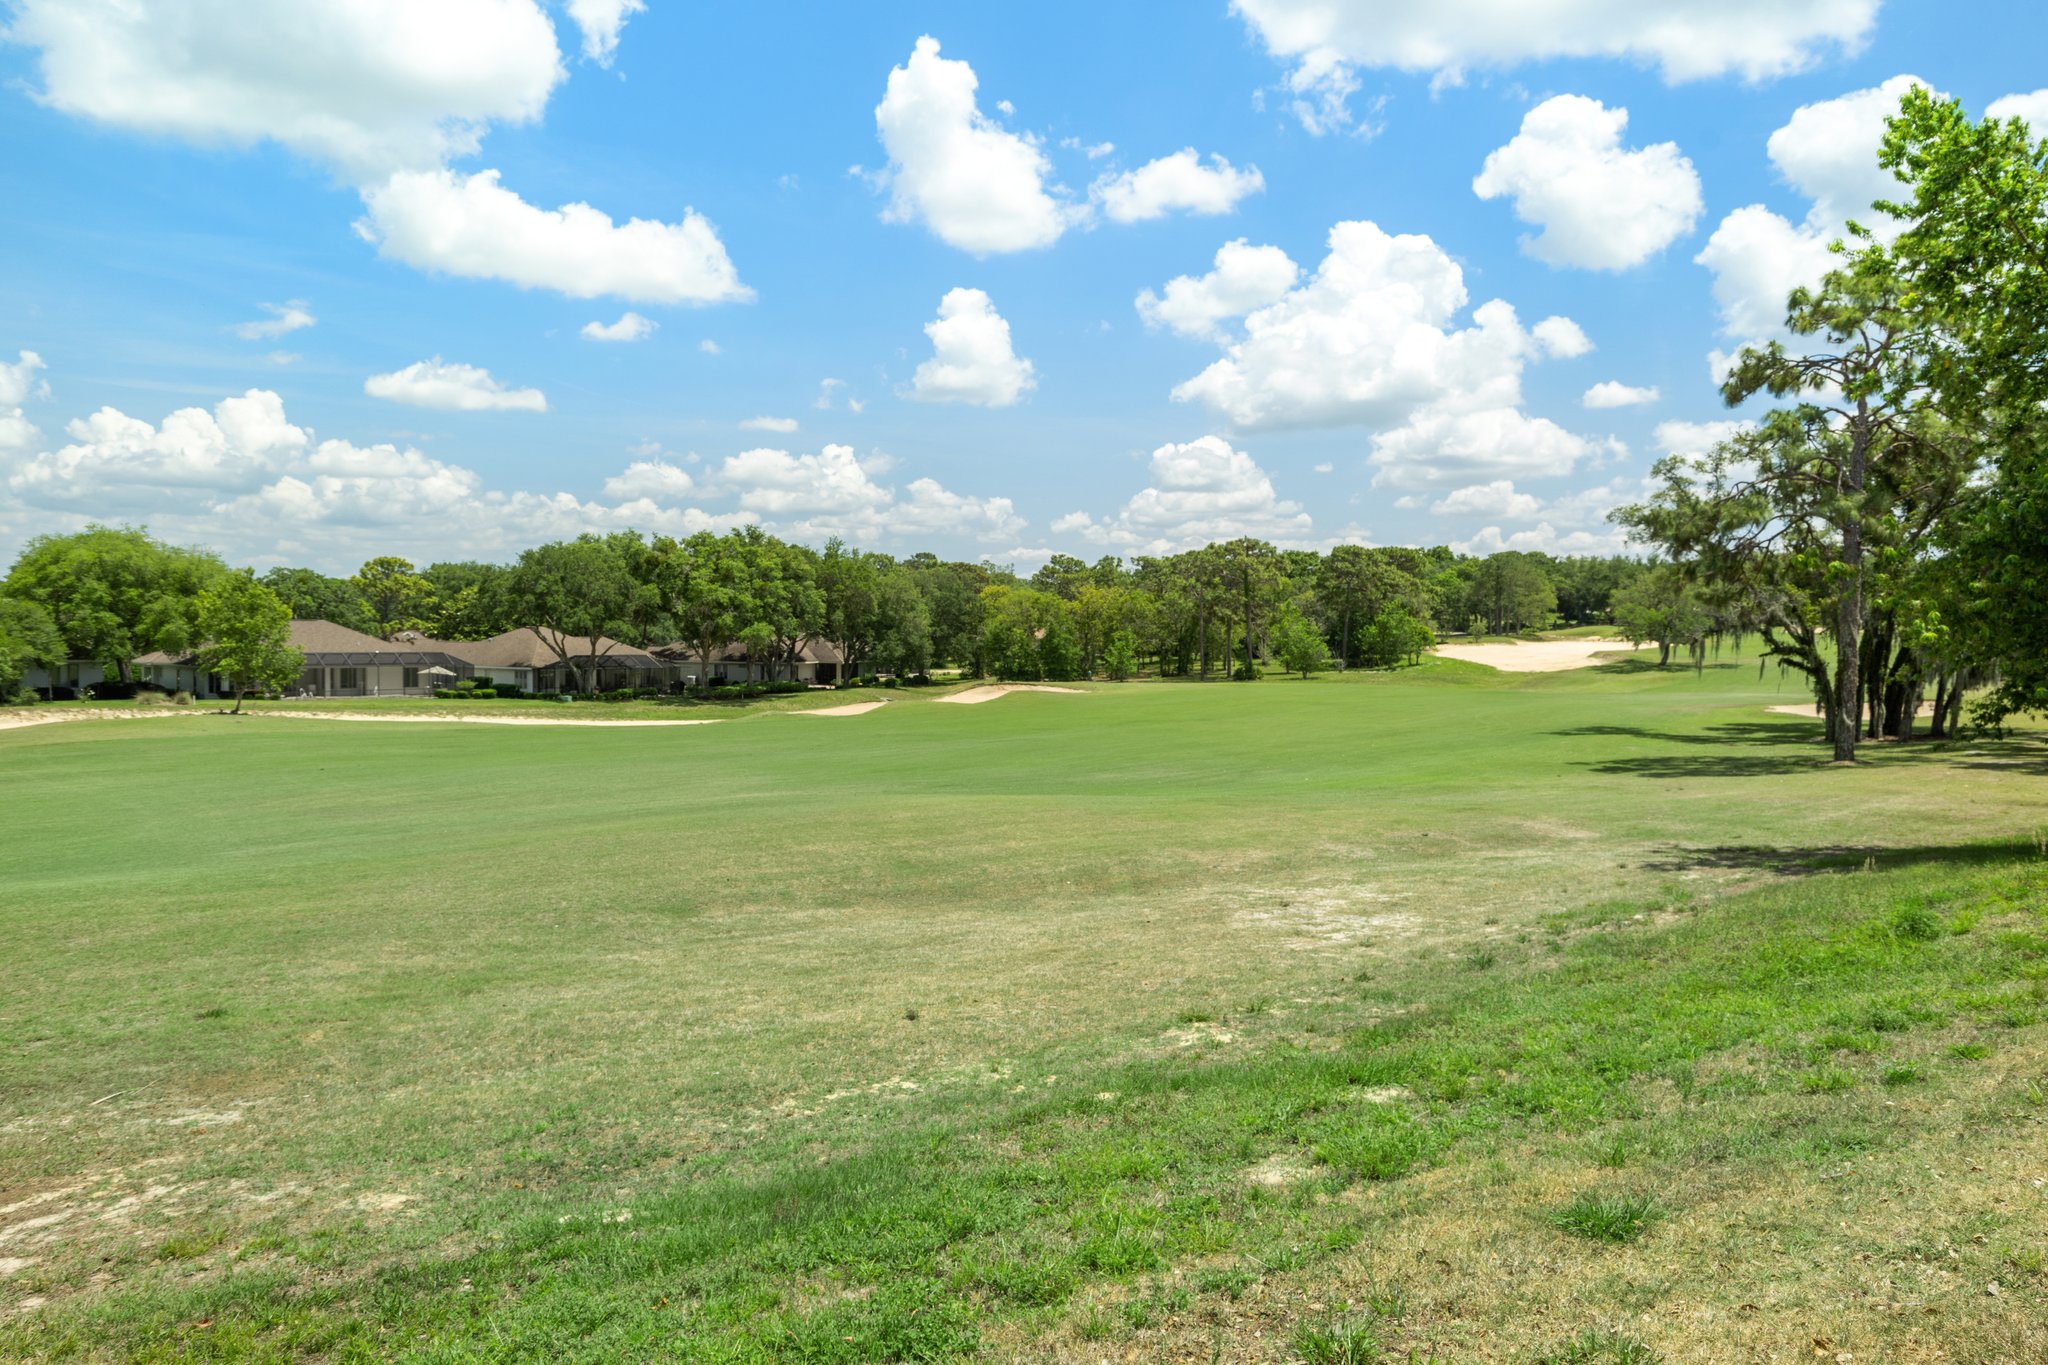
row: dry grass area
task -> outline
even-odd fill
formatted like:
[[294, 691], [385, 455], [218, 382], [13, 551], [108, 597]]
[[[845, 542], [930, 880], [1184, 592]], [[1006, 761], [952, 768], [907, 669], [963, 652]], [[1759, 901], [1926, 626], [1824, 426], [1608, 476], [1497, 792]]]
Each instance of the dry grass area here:
[[[1751, 665], [1663, 672], [1634, 665], [1519, 678], [1448, 662], [1397, 675], [1229, 686], [1139, 685], [960, 709], [910, 694], [847, 725], [726, 724], [685, 729], [234, 724], [41, 726], [0, 736], [25, 791], [0, 885], [0, 1357], [32, 1359], [703, 1359], [724, 1361], [1314, 1359], [1316, 1323], [1438, 1360], [1647, 1360], [1557, 1353], [1584, 1331], [1614, 1330], [1671, 1360], [1712, 1359], [1716, 1340], [1809, 1360], [1816, 1337], [1863, 1358], [1998, 1360], [2042, 1298], [2040, 1043], [2039, 890], [2027, 880], [1927, 961], [1897, 944], [1834, 981], [1800, 951], [1725, 1001], [1711, 992], [1810, 921], [1856, 948], [1901, 905], [2029, 862], [2048, 819], [2040, 739], [1881, 749], [1858, 771], [1836, 771]], [[1636, 1242], [1594, 1245], [1548, 1221], [1560, 1202], [1597, 1190], [1655, 1191], [1665, 1214]], [[235, 814], [202, 817], [186, 797], [196, 772]]]

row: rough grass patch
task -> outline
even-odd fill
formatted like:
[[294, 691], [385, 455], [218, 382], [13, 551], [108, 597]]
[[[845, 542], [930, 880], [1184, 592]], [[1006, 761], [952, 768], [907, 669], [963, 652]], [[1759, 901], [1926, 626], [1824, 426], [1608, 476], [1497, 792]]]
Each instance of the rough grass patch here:
[[1661, 1365], [1662, 1356], [1640, 1340], [1624, 1334], [1602, 1330], [1593, 1330], [1584, 1333], [1554, 1351], [1539, 1358], [1538, 1365]]
[[1344, 1174], [1370, 1181], [1393, 1180], [1434, 1159], [1445, 1141], [1439, 1131], [1415, 1118], [1407, 1109], [1391, 1104], [1374, 1104], [1337, 1115], [1322, 1128], [1312, 1150], [1318, 1161]]
[[1619, 1244], [1635, 1242], [1667, 1213], [1655, 1196], [1642, 1193], [1601, 1194], [1588, 1191], [1580, 1194], [1562, 1208], [1551, 1213], [1549, 1221], [1559, 1229], [1590, 1240]]
[[1845, 1092], [1855, 1087], [1858, 1078], [1854, 1072], [1842, 1067], [1826, 1066], [1805, 1072], [1800, 1076], [1799, 1087], [1803, 1092], [1811, 1094], [1829, 1094]]
[[1897, 938], [1914, 942], [1929, 942], [1941, 937], [1945, 927], [1942, 917], [1924, 904], [1907, 904], [1898, 908], [1891, 917], [1891, 930]]
[[1383, 1349], [1377, 1332], [1371, 1321], [1355, 1318], [1341, 1318], [1318, 1323], [1305, 1324], [1297, 1328], [1290, 1341], [1293, 1352], [1306, 1365], [1370, 1365], [1382, 1358]]

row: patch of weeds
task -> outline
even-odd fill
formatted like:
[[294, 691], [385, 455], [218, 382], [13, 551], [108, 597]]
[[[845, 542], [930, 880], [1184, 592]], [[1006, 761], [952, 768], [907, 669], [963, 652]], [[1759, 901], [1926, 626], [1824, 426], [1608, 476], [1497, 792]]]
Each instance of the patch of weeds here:
[[1180, 1026], [1211, 1023], [1215, 1020], [1214, 1014], [1208, 1011], [1196, 1009], [1190, 1009], [1181, 1012], [1175, 1016], [1175, 1023]]
[[1074, 1323], [1074, 1334], [1082, 1341], [1100, 1341], [1110, 1338], [1116, 1331], [1116, 1320], [1099, 1305], [1091, 1305]]
[[2004, 1254], [2005, 1261], [2014, 1271], [2038, 1278], [2048, 1272], [2048, 1257], [2039, 1246], [2023, 1248], [2008, 1249]]
[[1246, 1002], [1239, 1006], [1238, 1011], [1242, 1015], [1253, 1017], [1263, 1015], [1269, 1012], [1272, 1006], [1271, 998], [1261, 997]]
[[1302, 1247], [1295, 1245], [1286, 1245], [1273, 1248], [1261, 1254], [1255, 1254], [1249, 1258], [1261, 1267], [1264, 1274], [1271, 1275], [1284, 1274], [1305, 1267], [1311, 1259]]
[[1800, 1078], [1800, 1090], [1810, 1094], [1825, 1094], [1840, 1093], [1853, 1088], [1857, 1083], [1855, 1072], [1839, 1067], [1822, 1067], [1804, 1073]]
[[1464, 967], [1471, 971], [1486, 971], [1498, 964], [1498, 955], [1492, 948], [1477, 947], [1467, 951], [1462, 958]]
[[1864, 1027], [1879, 1034], [1905, 1032], [1918, 1023], [1931, 1021], [1934, 1016], [1928, 1011], [1911, 1007], [1878, 1003], [1865, 1014], [1862, 1022]]
[[1908, 904], [1897, 908], [1891, 919], [1891, 930], [1894, 936], [1907, 941], [1924, 942], [1932, 941], [1942, 936], [1945, 926], [1941, 916], [1924, 904]]
[[1382, 1358], [1382, 1347], [1377, 1333], [1370, 1322], [1353, 1319], [1336, 1319], [1325, 1322], [1303, 1325], [1297, 1328], [1290, 1341], [1291, 1350], [1307, 1365], [1370, 1365]]
[[1130, 1300], [1123, 1305], [1122, 1314], [1125, 1324], [1133, 1330], [1141, 1330], [1157, 1325], [1173, 1315], [1188, 1308], [1192, 1301], [1192, 1292], [1184, 1286], [1164, 1291], [1156, 1291], [1142, 1298]]
[[179, 1233], [167, 1239], [156, 1248], [154, 1255], [159, 1260], [187, 1260], [197, 1258], [219, 1247], [228, 1240], [227, 1230], [216, 1227], [197, 1229]]
[[1405, 1290], [1399, 1286], [1369, 1289], [1363, 1296], [1363, 1305], [1372, 1315], [1381, 1319], [1394, 1319], [1405, 1315], [1409, 1306]]
[[1951, 1045], [1948, 1049], [1948, 1055], [1954, 1059], [1968, 1061], [1981, 1060], [1989, 1057], [1993, 1051], [1988, 1045], [1980, 1043], [1964, 1043]]
[[1628, 1149], [1624, 1136], [1617, 1134], [1596, 1146], [1594, 1159], [1600, 1166], [1610, 1169], [1620, 1169], [1626, 1166], [1628, 1159]]
[[1196, 1279], [1196, 1288], [1204, 1294], [1220, 1294], [1234, 1301], [1240, 1298], [1259, 1278], [1258, 1273], [1241, 1265], [1234, 1265], [1212, 1269], [1200, 1273]]
[[1820, 1051], [1829, 1052], [1845, 1051], [1859, 1053], [1874, 1053], [1883, 1045], [1876, 1033], [1837, 1031], [1822, 1034], [1815, 1042]]
[[1887, 1087], [1901, 1087], [1919, 1083], [1924, 1079], [1924, 1075], [1918, 1067], [1908, 1064], [1902, 1064], [1885, 1068], [1880, 1075], [1880, 1083]]
[[210, 1020], [225, 1017], [229, 1011], [226, 1006], [213, 1006], [198, 1012], [194, 1017], [199, 1020]]
[[1370, 1106], [1340, 1114], [1322, 1128], [1311, 1149], [1317, 1160], [1339, 1172], [1370, 1181], [1397, 1179], [1435, 1157], [1444, 1143], [1436, 1130], [1416, 1120], [1405, 1108], [1390, 1104]]
[[1583, 1333], [1555, 1351], [1539, 1358], [1538, 1365], [1661, 1365], [1662, 1356], [1640, 1340], [1623, 1334], [1600, 1330], [1594, 1330]]
[[1637, 1193], [1607, 1195], [1584, 1192], [1550, 1216], [1550, 1221], [1561, 1230], [1592, 1240], [1618, 1244], [1634, 1242], [1667, 1213], [1653, 1196]]

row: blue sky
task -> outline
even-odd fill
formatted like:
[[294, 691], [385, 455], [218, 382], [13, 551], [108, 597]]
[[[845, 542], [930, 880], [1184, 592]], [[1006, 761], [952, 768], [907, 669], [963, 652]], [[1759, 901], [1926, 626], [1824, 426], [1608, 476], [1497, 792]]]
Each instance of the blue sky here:
[[251, 563], [348, 568], [373, 553], [488, 558], [587, 528], [679, 532], [754, 520], [784, 535], [1035, 566], [1047, 552], [1143, 554], [1242, 532], [1313, 547], [1340, 540], [1603, 551], [1618, 545], [1603, 512], [1633, 495], [1654, 459], [1723, 431], [1712, 357], [1772, 333], [1779, 300], [1874, 192], [1870, 150], [1905, 75], [1999, 112], [2048, 114], [2038, 56], [2048, 22], [2021, 5], [1950, 7], [1871, 0], [1673, 0], [1648, 19], [1615, 0], [1557, 0], [1535, 19], [1518, 0], [1262, 0], [1159, 6], [707, 5], [664, 0], [346, 0], [135, 7], [104, 0], [0, 0], [11, 40], [0, 45], [0, 552], [89, 519], [136, 521]]

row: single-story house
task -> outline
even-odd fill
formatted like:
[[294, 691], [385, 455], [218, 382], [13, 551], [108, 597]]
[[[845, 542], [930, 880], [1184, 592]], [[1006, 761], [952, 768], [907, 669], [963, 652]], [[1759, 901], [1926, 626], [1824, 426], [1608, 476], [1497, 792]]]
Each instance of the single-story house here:
[[[449, 686], [472, 672], [466, 662], [433, 642], [385, 641], [325, 620], [291, 620], [289, 641], [305, 654], [304, 672], [288, 693], [305, 696], [427, 696], [438, 686]], [[137, 682], [204, 697], [231, 695], [232, 680], [200, 669], [195, 651], [177, 655], [158, 650], [134, 659], [133, 674]]]
[[542, 632], [522, 627], [482, 641], [440, 641], [402, 632], [393, 643], [441, 652], [462, 660], [466, 675], [480, 682], [508, 683], [528, 692], [553, 693], [579, 691], [576, 673], [563, 662], [562, 652], [574, 659], [584, 672], [583, 687], [593, 691], [671, 687], [683, 672], [666, 659], [606, 637], [561, 637], [559, 654]]
[[47, 698], [54, 692], [71, 692], [82, 696], [85, 689], [106, 679], [109, 675], [97, 660], [72, 660], [51, 667], [31, 666], [24, 671], [22, 685], [24, 689], [39, 692]]
[[793, 671], [789, 660], [751, 661], [745, 645], [734, 641], [714, 653], [708, 664], [696, 646], [682, 641], [653, 647], [650, 652], [676, 666], [685, 679], [708, 680], [709, 685], [790, 679], [816, 685], [832, 685], [840, 680], [844, 662], [840, 649], [826, 641], [813, 639], [800, 648]]

